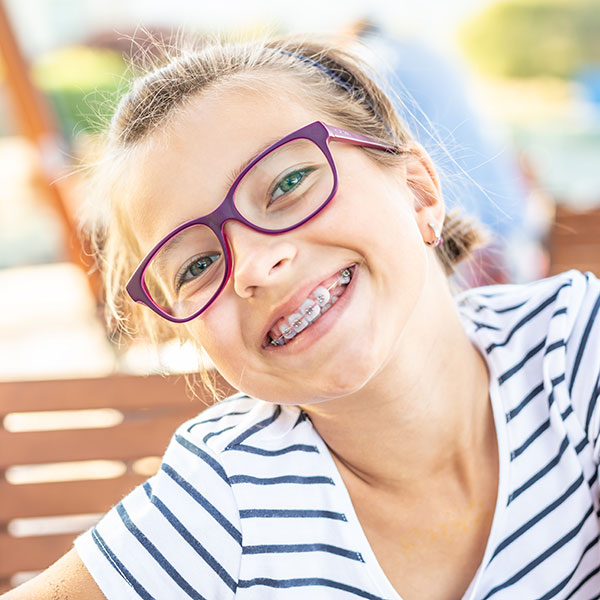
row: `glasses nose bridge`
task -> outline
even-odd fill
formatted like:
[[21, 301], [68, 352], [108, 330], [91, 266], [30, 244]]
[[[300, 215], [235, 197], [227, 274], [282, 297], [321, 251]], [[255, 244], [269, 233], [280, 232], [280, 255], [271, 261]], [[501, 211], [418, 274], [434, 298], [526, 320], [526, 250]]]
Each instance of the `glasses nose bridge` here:
[[230, 221], [238, 222], [255, 231], [262, 233], [270, 233], [270, 232], [254, 224], [243, 216], [236, 207], [234, 201], [235, 188], [231, 188], [223, 201], [213, 212], [201, 219], [202, 223], [210, 228], [214, 232], [231, 262], [233, 261], [233, 254], [231, 251], [231, 244], [225, 231], [226, 224]]

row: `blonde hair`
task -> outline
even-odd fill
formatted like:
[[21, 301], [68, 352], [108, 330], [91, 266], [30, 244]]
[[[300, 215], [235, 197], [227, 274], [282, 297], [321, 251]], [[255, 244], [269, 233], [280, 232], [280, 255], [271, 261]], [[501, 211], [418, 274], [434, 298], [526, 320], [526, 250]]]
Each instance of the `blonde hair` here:
[[[399, 148], [397, 155], [366, 150], [375, 160], [391, 163], [406, 159], [405, 144], [412, 136], [400, 119], [388, 97], [368, 74], [368, 68], [351, 52], [316, 39], [289, 37], [262, 41], [241, 42], [218, 40], [196, 42], [196, 46], [165, 53], [164, 62], [135, 81], [130, 91], [122, 98], [107, 132], [107, 157], [97, 179], [97, 188], [108, 208], [107, 218], [93, 231], [106, 289], [108, 315], [117, 328], [126, 332], [144, 333], [157, 342], [175, 338], [187, 340], [187, 328], [174, 326], [145, 308], [141, 310], [125, 297], [123, 286], [143, 256], [119, 201], [119, 194], [125, 193], [119, 181], [128, 156], [158, 130], [168, 127], [169, 121], [195, 97], [229, 84], [256, 88], [257, 82], [267, 87], [282, 74], [295, 78], [307, 97], [322, 113], [346, 128]], [[451, 274], [456, 264], [468, 257], [472, 250], [482, 242], [482, 234], [473, 218], [464, 218], [455, 210], [446, 215], [442, 232], [445, 243], [435, 250], [447, 274]]]

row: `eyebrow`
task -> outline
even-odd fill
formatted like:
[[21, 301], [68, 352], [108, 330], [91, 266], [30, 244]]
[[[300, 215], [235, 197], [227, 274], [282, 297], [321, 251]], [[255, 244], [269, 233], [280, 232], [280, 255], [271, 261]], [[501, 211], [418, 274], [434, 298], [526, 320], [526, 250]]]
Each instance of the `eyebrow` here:
[[228, 191], [239, 176], [249, 164], [263, 152], [272, 145], [283, 138], [280, 137], [275, 137], [270, 140], [266, 145], [262, 145], [252, 154], [252, 158], [245, 162], [241, 164], [236, 168], [231, 171], [227, 177], [226, 186]]
[[[266, 145], [262, 145], [254, 152], [249, 160], [241, 164], [230, 172], [227, 176], [225, 184], [227, 191], [228, 191], [239, 176], [250, 163], [269, 147], [281, 139], [283, 137], [275, 137], [268, 141]], [[187, 222], [187, 219], [177, 224], [171, 231], [172, 231], [183, 224]], [[223, 202], [224, 196], [221, 202]]]
[[[152, 260], [153, 263], [158, 263], [158, 268], [157, 270], [159, 274], [164, 273], [166, 276], [166, 265], [168, 261], [168, 255], [170, 255], [182, 244], [183, 240], [182, 236], [176, 235], [168, 241], [166, 245], [161, 248], [157, 254]], [[158, 257], [158, 261], [154, 260]], [[164, 258], [167, 257], [167, 260]]]

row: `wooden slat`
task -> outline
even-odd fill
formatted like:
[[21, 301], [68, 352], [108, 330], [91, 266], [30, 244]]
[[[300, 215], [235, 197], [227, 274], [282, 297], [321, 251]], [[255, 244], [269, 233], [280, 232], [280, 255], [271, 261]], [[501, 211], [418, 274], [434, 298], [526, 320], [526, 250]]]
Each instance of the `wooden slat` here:
[[147, 456], [162, 455], [172, 434], [181, 423], [197, 414], [195, 408], [176, 412], [159, 418], [152, 414], [139, 413], [135, 422], [126, 422], [114, 427], [98, 429], [81, 429], [14, 433], [0, 430], [0, 469], [4, 469], [12, 465], [18, 464], [22, 465], [99, 459], [130, 460]]
[[562, 262], [575, 264], [580, 263], [590, 263], [600, 261], [600, 243], [598, 246], [591, 244], [581, 244], [574, 241], [570, 243], [555, 244], [554, 249], [554, 256]]
[[112, 479], [104, 479], [12, 485], [0, 479], [0, 522], [7, 522], [12, 519], [97, 513], [104, 513], [137, 485], [141, 484], [148, 477], [132, 473], [128, 473], [123, 476]]
[[6, 578], [0, 578], [0, 595], [9, 591], [14, 587], [10, 583], [10, 579]]
[[600, 209], [595, 209], [587, 211], [573, 211], [559, 205], [556, 212], [554, 227], [554, 233], [557, 235], [573, 235], [582, 236], [588, 239], [597, 241], [600, 235]]
[[574, 229], [567, 227], [557, 226], [553, 231], [551, 239], [553, 243], [566, 243], [575, 242], [581, 244], [587, 244], [596, 245], [599, 243], [600, 231], [600, 223], [591, 223], [588, 227], [584, 228], [578, 227]]
[[19, 571], [35, 571], [45, 569], [71, 548], [73, 541], [78, 534], [65, 534], [42, 536], [35, 536], [18, 538], [5, 534], [0, 534], [0, 578], [7, 577]]
[[576, 269], [582, 272], [590, 271], [593, 273], [600, 273], [600, 262], [596, 263], [582, 263], [580, 264], [553, 262], [550, 269], [549, 274], [550, 276], [558, 274], [563, 273], [571, 269]]
[[550, 260], [550, 274], [556, 274], [574, 268], [583, 271], [591, 271], [600, 275], [600, 209], [578, 212], [560, 205], [556, 209], [555, 220], [549, 238]]
[[[16, 382], [0, 382], [0, 415], [13, 412], [49, 410], [71, 410], [93, 408], [111, 408], [126, 409], [168, 405], [195, 406], [198, 413], [215, 402], [203, 388], [198, 390], [199, 398], [192, 398], [187, 388], [183, 376], [172, 376], [168, 377], [156, 376], [143, 377], [137, 376], [113, 376], [102, 378]], [[219, 378], [219, 387], [226, 393], [233, 393], [234, 389]]]

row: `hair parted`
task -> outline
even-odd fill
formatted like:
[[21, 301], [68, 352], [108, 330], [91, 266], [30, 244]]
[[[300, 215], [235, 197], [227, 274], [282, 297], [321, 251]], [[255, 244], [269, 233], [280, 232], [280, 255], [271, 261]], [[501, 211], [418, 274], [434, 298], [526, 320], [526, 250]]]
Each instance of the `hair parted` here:
[[[130, 90], [121, 100], [109, 126], [106, 138], [106, 157], [95, 176], [97, 200], [106, 207], [105, 217], [92, 233], [105, 285], [107, 311], [114, 328], [130, 333], [144, 333], [156, 342], [175, 338], [187, 340], [187, 327], [174, 326], [147, 310], [141, 310], [125, 297], [124, 285], [143, 256], [118, 198], [127, 192], [124, 174], [128, 157], [156, 132], [168, 126], [170, 119], [185, 107], [187, 102], [202, 94], [228, 86], [255, 89], [275, 88], [278, 76], [285, 75], [296, 80], [310, 102], [322, 112], [346, 128], [397, 147], [399, 152], [395, 155], [365, 149], [374, 159], [388, 164], [408, 159], [402, 145], [413, 138], [400, 119], [388, 97], [369, 75], [369, 68], [352, 52], [329, 40], [292, 36], [258, 41], [237, 41], [217, 38], [195, 40], [191, 45], [187, 42], [174, 49], [166, 47], [147, 73], [135, 80]], [[475, 219], [464, 218], [455, 209], [446, 215], [442, 231], [445, 243], [435, 250], [447, 274], [451, 274], [456, 264], [469, 256], [472, 250], [483, 242], [483, 236]]]

